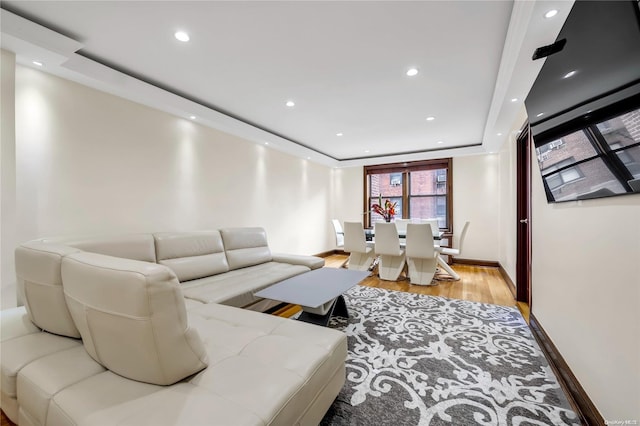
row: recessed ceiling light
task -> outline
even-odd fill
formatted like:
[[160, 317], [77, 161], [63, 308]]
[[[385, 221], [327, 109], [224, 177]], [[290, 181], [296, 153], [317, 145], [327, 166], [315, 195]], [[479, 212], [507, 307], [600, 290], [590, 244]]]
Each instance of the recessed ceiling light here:
[[558, 10], [554, 9], [547, 11], [544, 15], [545, 18], [550, 18], [556, 16], [558, 12]]
[[366, 153], [369, 153], [371, 151], [368, 149], [363, 151]]
[[189, 117], [191, 120], [195, 120], [196, 118], [196, 116], [192, 115]]
[[287, 101], [285, 105], [288, 107], [294, 107], [295, 105], [296, 104], [292, 101], [291, 100]]
[[44, 64], [42, 62], [35, 60], [31, 62], [33, 63], [33, 64], [37, 66], [42, 67]]
[[569, 72], [563, 76], [563, 79], [569, 78], [575, 75], [578, 72], [575, 70], [573, 70]]
[[182, 42], [188, 42], [190, 39], [189, 35], [186, 32], [182, 31], [177, 31], [176, 33], [175, 31], [174, 37], [178, 40]]
[[518, 100], [518, 98], [513, 98], [512, 97], [511, 102], [517, 102]]
[[406, 75], [409, 76], [414, 76], [418, 74], [419, 72], [420, 71], [416, 68], [410, 68], [410, 69], [406, 71]]
[[443, 141], [437, 141], [437, 144], [443, 144]]
[[264, 145], [269, 145], [269, 142], [264, 142]]
[[308, 160], [310, 160], [312, 158], [308, 156], [307, 159]]
[[431, 116], [430, 116], [426, 118], [427, 121], [431, 121], [435, 120], [435, 117]]
[[343, 133], [341, 132], [337, 133], [336, 132], [336, 136], [340, 137], [343, 136]]
[[502, 133], [497, 133], [497, 136], [502, 136]]
[[544, 115], [544, 112], [540, 112], [542, 113], [538, 113], [536, 116], [536, 117], [540, 117]]

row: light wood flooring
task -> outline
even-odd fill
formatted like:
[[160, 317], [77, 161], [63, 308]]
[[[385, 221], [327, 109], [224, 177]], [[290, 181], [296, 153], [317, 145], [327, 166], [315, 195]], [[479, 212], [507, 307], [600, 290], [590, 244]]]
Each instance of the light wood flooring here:
[[[359, 284], [362, 285], [393, 290], [451, 298], [513, 307], [517, 306], [528, 323], [528, 306], [524, 304], [517, 304], [506, 282], [503, 278], [498, 268], [460, 264], [455, 264], [451, 266], [460, 276], [460, 281], [451, 281], [446, 273], [436, 274], [438, 285], [428, 286], [412, 285], [402, 274], [399, 281], [388, 281], [382, 280], [374, 273]], [[348, 255], [337, 254], [325, 257], [325, 266], [337, 268], [341, 267], [347, 259]], [[294, 305], [289, 305], [273, 313], [281, 316], [288, 317], [298, 312], [302, 308]]]

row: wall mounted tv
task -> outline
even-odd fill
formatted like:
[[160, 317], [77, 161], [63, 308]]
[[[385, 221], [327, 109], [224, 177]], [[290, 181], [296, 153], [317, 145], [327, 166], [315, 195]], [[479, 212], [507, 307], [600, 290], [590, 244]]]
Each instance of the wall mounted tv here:
[[640, 5], [638, 1], [578, 1], [574, 5], [556, 41], [563, 49], [548, 56], [525, 102], [546, 195], [549, 202], [560, 202], [640, 193]]

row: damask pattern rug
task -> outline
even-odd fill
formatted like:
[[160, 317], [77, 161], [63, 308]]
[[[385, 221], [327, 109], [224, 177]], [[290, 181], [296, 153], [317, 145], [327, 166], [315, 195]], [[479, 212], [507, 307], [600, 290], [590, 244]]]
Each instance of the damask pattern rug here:
[[572, 410], [552, 371], [519, 311], [515, 308], [392, 291], [358, 285], [344, 294], [351, 318], [334, 318], [329, 326], [345, 331], [348, 336], [347, 382], [322, 421], [324, 425], [580, 425], [578, 418]]

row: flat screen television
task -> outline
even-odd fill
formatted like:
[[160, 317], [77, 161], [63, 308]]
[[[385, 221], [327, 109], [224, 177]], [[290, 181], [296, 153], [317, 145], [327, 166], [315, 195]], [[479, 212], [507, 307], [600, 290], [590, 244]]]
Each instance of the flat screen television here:
[[548, 202], [561, 202], [640, 193], [640, 7], [637, 0], [629, 1], [576, 1], [556, 41], [565, 46], [558, 52], [548, 56], [525, 102], [539, 166]]

